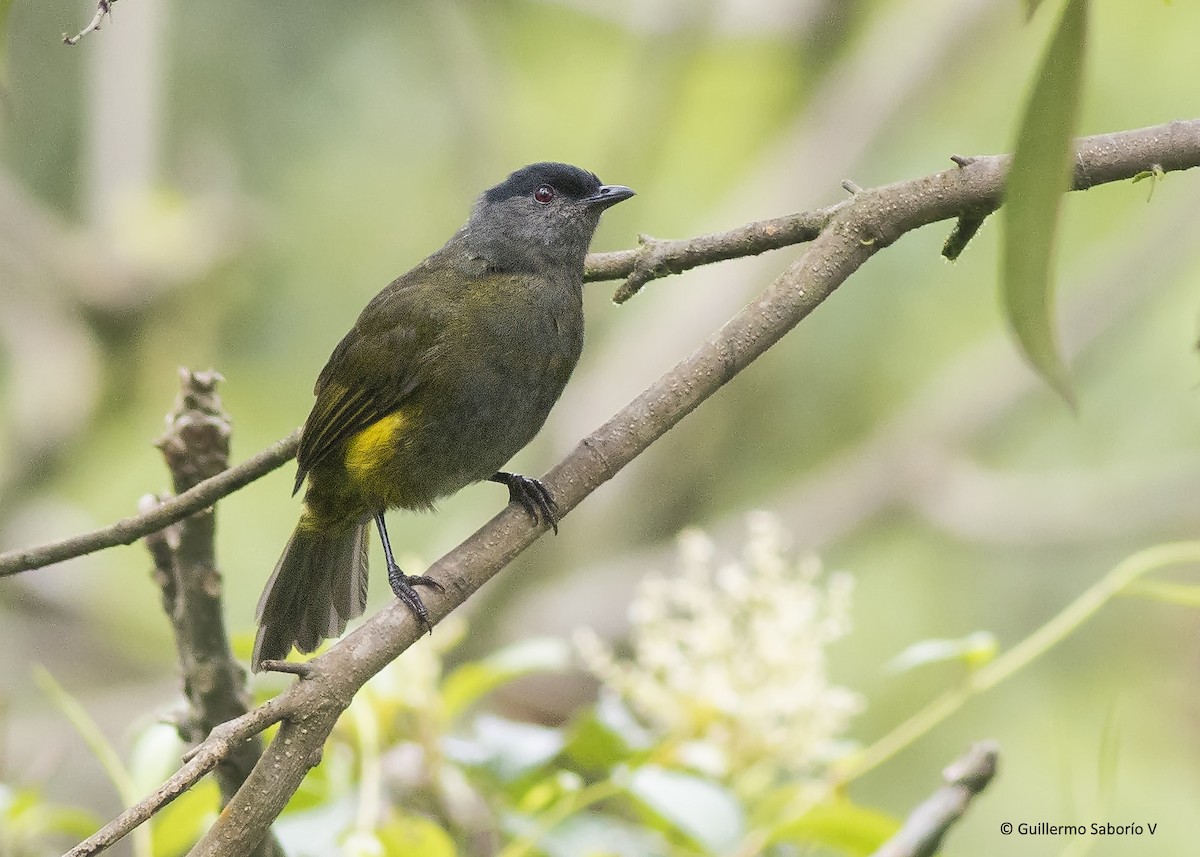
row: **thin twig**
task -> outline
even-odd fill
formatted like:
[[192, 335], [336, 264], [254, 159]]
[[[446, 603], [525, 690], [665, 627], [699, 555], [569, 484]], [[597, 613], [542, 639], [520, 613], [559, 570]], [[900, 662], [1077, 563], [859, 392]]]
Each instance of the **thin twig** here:
[[124, 519], [103, 528], [31, 549], [10, 551], [0, 555], [0, 577], [35, 569], [118, 545], [126, 545], [212, 505], [220, 499], [280, 467], [294, 457], [299, 437], [298, 430], [239, 465], [224, 471], [143, 514]]
[[239, 718], [216, 727], [203, 743], [194, 748], [185, 755], [182, 767], [157, 789], [137, 804], [127, 809], [94, 834], [69, 851], [64, 857], [91, 857], [107, 849], [193, 786], [227, 757], [248, 738], [259, 734], [288, 715], [284, 698], [281, 694]]
[[912, 811], [899, 831], [874, 853], [873, 857], [931, 857], [938, 852], [945, 834], [962, 817], [972, 800], [988, 786], [996, 773], [999, 751], [995, 742], [985, 741], [973, 745], [969, 751], [946, 768], [943, 772], [944, 785]]
[[101, 23], [106, 16], [111, 17], [111, 11], [117, 0], [97, 0], [96, 12], [88, 25], [73, 37], [64, 32], [62, 36], [63, 43], [68, 46], [74, 46], [86, 35], [101, 28]]

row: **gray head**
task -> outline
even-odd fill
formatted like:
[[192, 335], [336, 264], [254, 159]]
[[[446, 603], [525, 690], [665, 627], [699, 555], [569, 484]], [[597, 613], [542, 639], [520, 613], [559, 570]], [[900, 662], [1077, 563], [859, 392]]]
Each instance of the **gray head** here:
[[523, 167], [510, 175], [505, 181], [483, 193], [476, 202], [466, 228], [467, 241], [473, 252], [499, 270], [537, 272], [562, 267], [582, 270], [584, 258], [602, 212], [607, 208], [634, 195], [634, 191], [622, 185], [603, 185], [594, 173], [564, 163], [542, 162]]

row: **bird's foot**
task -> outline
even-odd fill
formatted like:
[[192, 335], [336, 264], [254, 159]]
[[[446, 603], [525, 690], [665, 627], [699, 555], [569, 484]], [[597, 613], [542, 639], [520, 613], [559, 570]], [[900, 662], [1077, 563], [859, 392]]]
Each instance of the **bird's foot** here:
[[507, 486], [509, 490], [509, 501], [521, 505], [535, 525], [544, 523], [549, 525], [557, 536], [560, 510], [548, 488], [538, 479], [508, 472], [497, 472], [490, 480]]
[[407, 575], [395, 563], [389, 564], [387, 576], [391, 588], [396, 597], [410, 609], [422, 623], [430, 634], [433, 626], [430, 621], [428, 612], [420, 596], [414, 587], [419, 586], [428, 586], [440, 593], [444, 593], [444, 587], [437, 581], [430, 577], [421, 575]]

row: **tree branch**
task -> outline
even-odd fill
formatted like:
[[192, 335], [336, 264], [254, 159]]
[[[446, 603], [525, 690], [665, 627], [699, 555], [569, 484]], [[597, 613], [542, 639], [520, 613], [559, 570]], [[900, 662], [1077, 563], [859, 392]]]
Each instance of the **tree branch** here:
[[66, 33], [61, 34], [63, 43], [68, 46], [74, 46], [85, 36], [94, 31], [99, 30], [105, 17], [111, 17], [111, 9], [117, 0], [97, 0], [96, 12], [90, 22], [79, 32], [74, 36], [70, 36]]
[[911, 812], [902, 828], [874, 853], [873, 857], [931, 857], [939, 851], [942, 840], [950, 827], [963, 816], [971, 800], [987, 787], [996, 773], [998, 758], [998, 747], [994, 742], [987, 741], [976, 744], [963, 756], [944, 769], [943, 777], [946, 784]]
[[639, 249], [589, 255], [585, 269], [585, 282], [626, 278], [614, 297], [614, 303], [623, 303], [651, 280], [683, 272], [695, 267], [736, 258], [758, 255], [764, 252], [814, 240], [838, 207], [832, 207], [751, 223], [737, 229], [688, 239], [665, 240], [639, 235]]
[[[908, 231], [1000, 200], [1007, 158], [991, 157], [923, 178], [861, 192], [839, 206], [811, 247], [767, 288], [691, 354], [582, 442], [545, 477], [564, 515], [804, 319], [867, 259]], [[309, 677], [295, 683], [279, 697], [297, 719], [287, 719], [241, 790], [192, 853], [201, 857], [241, 853], [258, 842], [316, 759], [333, 723], [361, 685], [421, 636], [423, 628], [405, 607], [394, 601], [309, 665]], [[1200, 165], [1200, 120], [1080, 140], [1076, 184], [1081, 187], [1134, 176], [1153, 161], [1175, 170]], [[509, 507], [425, 572], [445, 585], [445, 593], [427, 598], [431, 619], [439, 621], [540, 536], [543, 528], [530, 527], [520, 511]]]
[[199, 483], [192, 488], [144, 513], [96, 530], [32, 549], [11, 551], [0, 554], [0, 577], [35, 569], [118, 545], [126, 545], [213, 505], [217, 501], [276, 469], [294, 457], [299, 437], [299, 429], [245, 462]]
[[[692, 238], [666, 241], [644, 237], [638, 249], [588, 255], [584, 279], [598, 281], [627, 278], [615, 297], [624, 298], [651, 280], [712, 262], [748, 256], [814, 239], [818, 223], [827, 224], [858, 198], [826, 208], [753, 223], [739, 229]], [[118, 545], [128, 544], [214, 503], [287, 462], [295, 455], [299, 429], [258, 455], [202, 483], [148, 513], [118, 521], [113, 525], [35, 548], [0, 553], [0, 577], [20, 573]], [[1200, 167], [1200, 119], [1177, 121], [1147, 128], [1088, 137], [1078, 140], [1074, 190], [1084, 190], [1100, 184], [1129, 179], [1157, 165], [1167, 172]], [[940, 206], [936, 215], [909, 228], [995, 209], [1001, 201], [1001, 180], [1011, 158], [1003, 155], [974, 158], [954, 157], [961, 173], [972, 173], [971, 186], [986, 186], [986, 191], [962, 194]], [[922, 183], [945, 181], [954, 170], [919, 179], [861, 192], [861, 196], [888, 203], [893, 196], [913, 194]]]
[[[247, 713], [251, 702], [245, 688], [246, 673], [233, 656], [224, 622], [221, 575], [217, 566], [215, 548], [216, 510], [211, 506], [145, 538], [145, 543], [154, 561], [165, 612], [172, 626], [183, 676], [183, 689], [190, 706], [186, 718], [176, 725], [182, 739], [190, 745], [198, 743], [217, 726]], [[181, 389], [164, 434], [156, 443], [168, 465], [176, 493], [182, 493], [227, 469], [231, 426], [215, 389], [222, 377], [214, 371], [198, 372], [180, 369]], [[261, 756], [262, 744], [258, 735], [236, 746], [219, 764], [215, 772], [223, 807], [234, 795]], [[260, 857], [284, 853], [269, 836], [255, 853]], [[152, 496], [148, 498], [151, 508], [162, 501]]]
[[283, 694], [270, 700], [239, 718], [221, 724], [212, 731], [202, 744], [192, 749], [185, 755], [182, 767], [156, 790], [136, 805], [128, 808], [98, 831], [67, 853], [64, 857], [90, 857], [101, 852], [150, 819], [153, 815], [193, 786], [225, 759], [242, 743], [280, 721], [285, 715]]
[[[915, 228], [999, 204], [1008, 157], [990, 156], [929, 176], [861, 192], [830, 210], [828, 221], [809, 249], [762, 292], [695, 351], [584, 440], [545, 478], [564, 515], [803, 320], [873, 254]], [[271, 722], [284, 718], [279, 732], [233, 800], [193, 851], [197, 855], [243, 854], [260, 841], [309, 768], [319, 759], [323, 743], [337, 718], [363, 684], [422, 635], [424, 629], [404, 606], [393, 601], [327, 652], [309, 663], [310, 673], [271, 701]], [[1138, 130], [1085, 138], [1077, 143], [1076, 189], [1133, 177], [1157, 162], [1166, 171], [1200, 166], [1200, 119]], [[440, 620], [541, 535], [542, 528], [531, 527], [522, 511], [508, 507], [426, 572], [446, 586], [443, 594], [430, 593], [426, 601], [432, 621]], [[604, 277], [625, 271], [669, 271], [650, 244], [608, 262], [614, 266]], [[196, 750], [206, 759], [232, 740], [222, 726]], [[157, 794], [128, 813], [141, 812], [159, 798]], [[236, 721], [239, 731], [262, 708]], [[76, 853], [97, 853], [90, 839]], [[685, 250], [675, 246], [673, 260]], [[237, 732], [242, 739], [255, 732]]]

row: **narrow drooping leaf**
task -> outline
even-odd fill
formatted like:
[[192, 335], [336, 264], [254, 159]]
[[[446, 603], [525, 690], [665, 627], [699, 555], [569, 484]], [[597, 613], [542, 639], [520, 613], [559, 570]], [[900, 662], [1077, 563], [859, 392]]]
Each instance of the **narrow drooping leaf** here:
[[728, 852], [744, 833], [744, 815], [741, 807], [731, 793], [714, 781], [647, 764], [633, 771], [626, 788], [627, 792], [670, 827], [688, 837], [707, 854], [723, 854]]
[[550, 638], [531, 638], [508, 646], [481, 660], [463, 664], [446, 677], [442, 685], [443, 713], [447, 720], [451, 721], [460, 716], [483, 696], [508, 682], [532, 673], [561, 671], [567, 668], [571, 661], [570, 649], [564, 641]]
[[1003, 218], [1001, 286], [1006, 313], [1023, 351], [1035, 370], [1073, 406], [1074, 398], [1069, 376], [1058, 347], [1053, 308], [1053, 257], [1062, 196], [1069, 187], [1073, 170], [1072, 138], [1077, 125], [1082, 86], [1087, 24], [1087, 0], [1067, 0], [1061, 19], [1042, 62], [1019, 129], [1014, 157], [1006, 185]]

